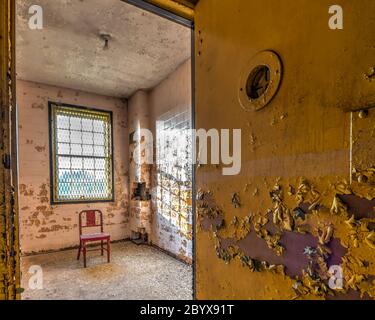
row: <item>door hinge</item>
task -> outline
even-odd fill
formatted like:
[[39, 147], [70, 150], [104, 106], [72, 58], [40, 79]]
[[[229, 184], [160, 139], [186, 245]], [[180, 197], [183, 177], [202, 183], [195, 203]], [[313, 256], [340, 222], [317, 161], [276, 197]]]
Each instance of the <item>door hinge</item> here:
[[3, 157], [3, 164], [6, 170], [7, 169], [11, 169], [11, 156], [8, 154], [4, 154]]

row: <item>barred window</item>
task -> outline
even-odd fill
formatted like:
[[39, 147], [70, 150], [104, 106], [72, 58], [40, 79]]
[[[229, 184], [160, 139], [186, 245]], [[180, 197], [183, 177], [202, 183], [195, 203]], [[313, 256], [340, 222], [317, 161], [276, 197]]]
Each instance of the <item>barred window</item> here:
[[60, 104], [50, 103], [50, 116], [51, 162], [51, 181], [52, 203], [67, 203], [109, 201], [113, 200], [112, 135], [112, 114], [108, 112], [73, 106]]
[[157, 120], [156, 125], [157, 142], [156, 145], [157, 175], [156, 202], [157, 214], [162, 216], [166, 220], [179, 229], [180, 233], [184, 234], [186, 238], [191, 238], [192, 210], [192, 144], [191, 121], [191, 115], [190, 111], [182, 111], [178, 109], [174, 109], [163, 115]]

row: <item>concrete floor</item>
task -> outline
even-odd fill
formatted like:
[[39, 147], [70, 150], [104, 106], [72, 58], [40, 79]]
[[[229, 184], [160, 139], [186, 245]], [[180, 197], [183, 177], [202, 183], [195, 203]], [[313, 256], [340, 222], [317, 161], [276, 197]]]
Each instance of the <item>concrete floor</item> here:
[[[82, 259], [78, 262], [76, 258], [77, 251], [73, 250], [23, 257], [21, 261], [22, 279], [22, 286], [25, 290], [21, 299], [34, 300], [53, 300], [58, 299], [67, 300], [96, 299], [111, 300], [115, 299], [150, 300], [170, 300], [174, 299], [183, 300], [188, 300], [192, 298], [192, 268], [152, 247], [146, 246], [137, 246], [129, 242], [112, 244], [112, 260], [110, 264], [106, 264], [106, 259], [100, 256], [100, 251], [88, 252], [88, 268], [84, 269]], [[31, 290], [28, 285], [31, 274], [27, 273], [32, 265], [41, 265], [43, 272], [43, 290]]]

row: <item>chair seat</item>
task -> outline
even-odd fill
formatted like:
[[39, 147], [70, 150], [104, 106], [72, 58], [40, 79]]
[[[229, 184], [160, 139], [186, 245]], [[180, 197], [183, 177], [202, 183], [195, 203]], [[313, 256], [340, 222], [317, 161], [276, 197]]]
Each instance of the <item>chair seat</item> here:
[[84, 234], [80, 236], [80, 239], [83, 241], [92, 241], [101, 240], [105, 240], [110, 238], [110, 235], [106, 233], [95, 233], [93, 234]]

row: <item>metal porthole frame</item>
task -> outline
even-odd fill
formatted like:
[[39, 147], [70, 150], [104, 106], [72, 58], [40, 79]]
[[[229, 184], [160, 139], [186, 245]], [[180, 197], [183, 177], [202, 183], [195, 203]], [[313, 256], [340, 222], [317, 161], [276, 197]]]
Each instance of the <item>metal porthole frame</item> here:
[[[281, 58], [273, 51], [267, 50], [258, 53], [248, 62], [241, 75], [239, 88], [238, 91], [238, 98], [241, 106], [244, 110], [249, 111], [258, 111], [262, 109], [269, 104], [274, 97], [276, 95], [281, 83], [283, 70], [282, 65]], [[270, 78], [268, 86], [264, 93], [260, 97], [256, 99], [250, 98], [247, 91], [247, 87], [248, 81], [251, 76], [258, 68], [263, 66], [267, 66], [270, 71]]]

